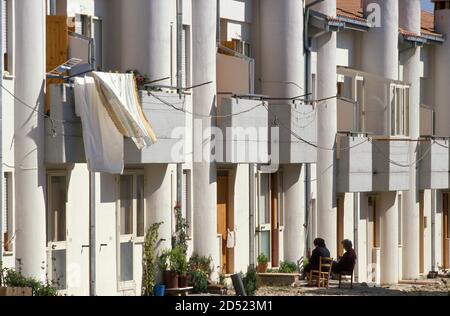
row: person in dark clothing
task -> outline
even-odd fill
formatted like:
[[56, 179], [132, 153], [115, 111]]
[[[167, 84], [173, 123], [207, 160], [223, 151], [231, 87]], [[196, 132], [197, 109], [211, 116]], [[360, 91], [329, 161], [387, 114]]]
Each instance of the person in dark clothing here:
[[309, 257], [309, 262], [304, 268], [304, 278], [308, 275], [311, 270], [317, 270], [319, 269], [320, 261], [320, 257], [330, 257], [330, 253], [328, 249], [326, 247], [325, 241], [321, 238], [316, 238], [313, 243], [315, 247], [315, 248], [312, 252], [310, 259]]
[[344, 254], [341, 259], [337, 262], [333, 262], [332, 269], [332, 273], [337, 274], [341, 272], [349, 272], [353, 271], [354, 267], [357, 257], [355, 252], [352, 246], [352, 242], [350, 240], [346, 239], [342, 241], [342, 244], [346, 252]]

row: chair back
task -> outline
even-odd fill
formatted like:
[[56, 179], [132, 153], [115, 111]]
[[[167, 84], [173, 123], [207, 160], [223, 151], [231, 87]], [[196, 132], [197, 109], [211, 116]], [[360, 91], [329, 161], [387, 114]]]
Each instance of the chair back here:
[[333, 261], [333, 258], [325, 257], [320, 257], [319, 272], [322, 273], [328, 273], [329, 276], [331, 273]]

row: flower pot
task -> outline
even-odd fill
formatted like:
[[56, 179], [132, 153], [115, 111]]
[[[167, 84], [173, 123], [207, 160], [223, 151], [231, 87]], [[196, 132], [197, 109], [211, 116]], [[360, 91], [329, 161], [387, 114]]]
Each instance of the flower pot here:
[[178, 276], [178, 287], [181, 288], [187, 288], [188, 286], [188, 277], [186, 276]]
[[177, 272], [173, 271], [167, 271], [167, 278], [165, 282], [166, 287], [167, 289], [171, 289], [178, 288], [178, 276]]
[[154, 288], [154, 296], [156, 296], [161, 297], [165, 295], [165, 285], [161, 284], [156, 284]]
[[257, 272], [260, 273], [265, 273], [267, 272], [268, 264], [266, 263], [264, 264], [258, 264], [257, 268]]

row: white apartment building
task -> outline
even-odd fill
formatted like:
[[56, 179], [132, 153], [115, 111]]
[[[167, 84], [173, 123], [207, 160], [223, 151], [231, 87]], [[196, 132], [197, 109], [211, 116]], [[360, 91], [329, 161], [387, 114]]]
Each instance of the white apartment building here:
[[[189, 252], [212, 257], [216, 271], [231, 274], [246, 270], [264, 252], [275, 269], [283, 261], [299, 261], [311, 250], [314, 237], [323, 237], [334, 258], [342, 254], [341, 239], [352, 239], [358, 256], [355, 276], [358, 282], [393, 283], [425, 276], [431, 271], [450, 268], [449, 198], [450, 194], [450, 46], [450, 0], [435, 0], [435, 13], [422, 12], [420, 0], [212, 0], [2, 0], [2, 68], [0, 99], [2, 202], [0, 259], [5, 267], [20, 267], [25, 275], [57, 280], [62, 293], [69, 295], [139, 295], [141, 290], [142, 246], [146, 229], [151, 223], [164, 222], [160, 230], [161, 249], [170, 248], [175, 226], [174, 207], [179, 202], [189, 225]], [[125, 171], [121, 175], [89, 171], [84, 150], [81, 119], [76, 115], [72, 76], [89, 76], [91, 70], [122, 73], [134, 69], [147, 76], [148, 84], [140, 93], [143, 109], [159, 141], [140, 151], [129, 138], [124, 143]], [[83, 60], [63, 79], [50, 78], [47, 73], [72, 58]]]

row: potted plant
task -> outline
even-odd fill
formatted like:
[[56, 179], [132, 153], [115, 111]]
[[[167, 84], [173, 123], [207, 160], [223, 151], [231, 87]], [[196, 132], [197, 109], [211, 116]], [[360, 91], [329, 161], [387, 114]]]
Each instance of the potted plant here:
[[156, 284], [156, 279], [158, 271], [158, 267], [157, 246], [159, 237], [158, 236], [158, 231], [162, 223], [155, 223], [150, 226], [147, 231], [145, 237], [143, 248], [143, 254], [142, 263], [143, 267], [142, 282], [142, 295], [145, 296], [155, 295], [156, 296], [164, 296], [164, 287], [160, 284]]
[[175, 247], [172, 251], [172, 257], [174, 268], [178, 275], [178, 287], [181, 288], [186, 288], [188, 285], [187, 275], [188, 269], [188, 264], [186, 256], [183, 248], [181, 247]]
[[269, 261], [267, 256], [265, 254], [261, 253], [257, 258], [258, 263], [257, 270], [258, 273], [265, 273], [267, 272], [268, 262]]
[[162, 251], [158, 258], [158, 266], [160, 271], [161, 271], [163, 278], [163, 282], [166, 286], [168, 288], [175, 288], [179, 285], [173, 286], [175, 285], [174, 278], [174, 274], [169, 267], [169, 263], [171, 255], [171, 250], [167, 249]]

